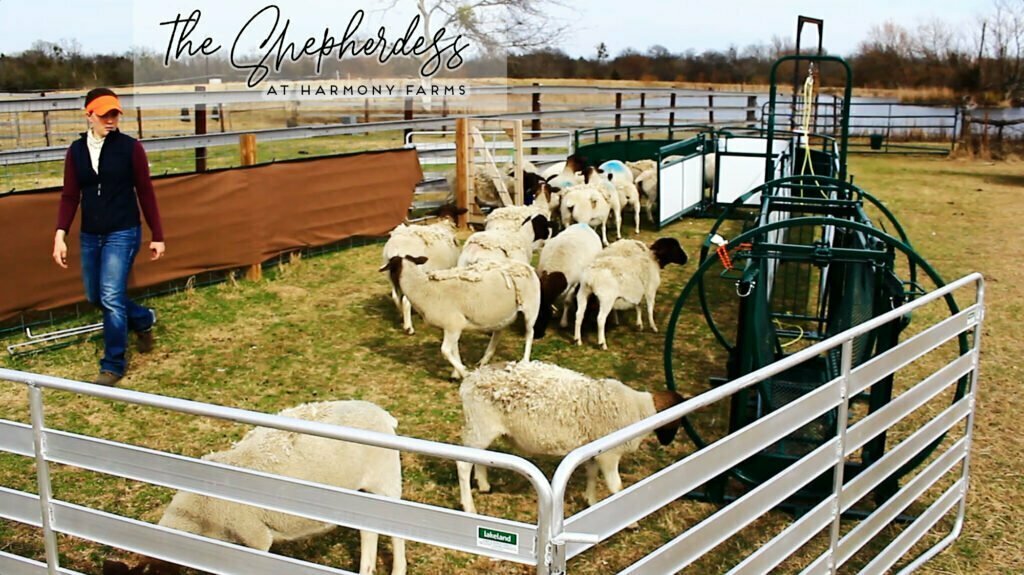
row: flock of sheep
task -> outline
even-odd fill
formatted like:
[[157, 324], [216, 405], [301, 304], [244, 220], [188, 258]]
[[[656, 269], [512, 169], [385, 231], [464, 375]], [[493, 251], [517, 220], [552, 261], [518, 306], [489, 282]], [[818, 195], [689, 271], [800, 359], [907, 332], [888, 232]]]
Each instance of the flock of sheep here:
[[[460, 247], [453, 219], [460, 213], [449, 205], [439, 209], [440, 221], [427, 225], [398, 225], [384, 247], [382, 272], [387, 272], [404, 331], [413, 334], [412, 309], [427, 323], [443, 330], [442, 355], [453, 366], [452, 377], [462, 380], [459, 391], [464, 413], [463, 444], [483, 450], [500, 437], [507, 437], [525, 454], [561, 455], [683, 401], [675, 391], [639, 392], [616, 380], [594, 378], [545, 362], [531, 361], [532, 339], [542, 337], [558, 305], [563, 329], [575, 304], [575, 343], [582, 345], [581, 327], [590, 299], [597, 299], [598, 344], [606, 350], [605, 321], [612, 310], [636, 309], [638, 327], [643, 328], [644, 307], [650, 327], [657, 332], [653, 311], [662, 268], [671, 263], [684, 264], [688, 258], [676, 238], [663, 237], [649, 245], [627, 238], [608, 244], [605, 229], [610, 214], [615, 216], [616, 236], [621, 238], [622, 206], [631, 206], [638, 222], [643, 197], [650, 213], [652, 175], [657, 178], [654, 162], [607, 162], [595, 168], [576, 155], [546, 175], [529, 168], [527, 181], [535, 200], [532, 205], [497, 208], [488, 215], [484, 230], [472, 234]], [[395, 498], [402, 495], [401, 463], [396, 451], [258, 427], [227, 451], [206, 455], [207, 460]], [[165, 510], [159, 525], [264, 550], [277, 543], [308, 537], [332, 529], [330, 524], [180, 491]], [[284, 411], [279, 415], [394, 434], [398, 422], [382, 408], [364, 401], [335, 401], [307, 404]], [[619, 458], [639, 448], [639, 438], [587, 462], [587, 503], [596, 503], [596, 479], [599, 469], [610, 492], [620, 491]], [[521, 315], [525, 322], [525, 345], [521, 361], [489, 366], [502, 333]], [[476, 371], [467, 369], [459, 353], [459, 339], [464, 330], [491, 333], [491, 339]], [[104, 563], [104, 575], [174, 574], [181, 567], [155, 558], [146, 558], [134, 568], [113, 560]], [[481, 493], [490, 490], [485, 466], [457, 463], [461, 508], [476, 513], [469, 480], [473, 470]], [[361, 531], [360, 575], [369, 575], [375, 571], [377, 534]], [[406, 573], [405, 542], [394, 537], [392, 575]], [[679, 421], [656, 430], [659, 441], [667, 445], [674, 438]], [[531, 264], [540, 247], [536, 268]]]

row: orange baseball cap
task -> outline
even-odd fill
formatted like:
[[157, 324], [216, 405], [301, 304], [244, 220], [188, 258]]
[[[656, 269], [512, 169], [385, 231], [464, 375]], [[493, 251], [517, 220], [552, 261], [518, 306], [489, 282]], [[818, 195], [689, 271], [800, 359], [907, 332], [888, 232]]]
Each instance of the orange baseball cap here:
[[104, 95], [94, 99], [87, 107], [86, 105], [86, 111], [90, 113], [94, 113], [100, 116], [103, 116], [114, 110], [123, 113], [119, 100], [116, 96], [108, 95]]

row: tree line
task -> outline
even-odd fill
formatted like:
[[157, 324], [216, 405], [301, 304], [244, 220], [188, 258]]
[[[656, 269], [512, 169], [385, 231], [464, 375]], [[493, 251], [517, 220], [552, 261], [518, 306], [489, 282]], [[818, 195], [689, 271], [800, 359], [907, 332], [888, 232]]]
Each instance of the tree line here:
[[[847, 59], [854, 71], [853, 85], [858, 88], [934, 90], [935, 98], [970, 99], [984, 104], [1024, 104], [1024, 0], [995, 0], [992, 13], [969, 25], [955, 28], [938, 19], [910, 28], [891, 22], [876, 25]], [[778, 57], [795, 52], [791, 41], [774, 36], [771, 42], [717, 50], [673, 52], [659, 44], [643, 50], [628, 49], [612, 57], [603, 43], [596, 44], [592, 55], [575, 57], [549, 45], [512, 51], [507, 58], [508, 75], [512, 78], [622, 80], [748, 85], [767, 85], [772, 64]], [[56, 43], [38, 41], [29, 49], [17, 54], [0, 54], [0, 91], [17, 92], [88, 88], [99, 85], [122, 86], [140, 83], [138, 75], [163, 69], [161, 56], [151, 52], [85, 55], [75, 41]], [[246, 76], [219, 57], [176, 63], [171, 75], [186, 81], [202, 81], [209, 76], [238, 81]], [[328, 62], [320, 77], [358, 77], [366, 71], [357, 61], [333, 62]], [[822, 86], [842, 85], [841, 69], [827, 66], [819, 71]], [[288, 62], [290, 77], [313, 77], [312, 61]], [[785, 85], [793, 80], [793, 68], [781, 68], [779, 79]], [[470, 61], [465, 70], [481, 69], [482, 63]], [[806, 65], [801, 65], [798, 76], [806, 76]]]

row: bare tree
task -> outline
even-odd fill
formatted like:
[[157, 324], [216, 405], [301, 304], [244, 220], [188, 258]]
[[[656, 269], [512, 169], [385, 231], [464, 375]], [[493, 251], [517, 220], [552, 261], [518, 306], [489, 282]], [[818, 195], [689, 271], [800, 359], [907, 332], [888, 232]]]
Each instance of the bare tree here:
[[[436, 31], [444, 28], [450, 34], [461, 34], [489, 54], [511, 51], [529, 51], [556, 47], [569, 31], [568, 24], [554, 20], [549, 14], [550, 8], [566, 6], [561, 0], [416, 0], [424, 37], [431, 40]], [[387, 0], [385, 10], [395, 7], [400, 0]]]
[[995, 0], [995, 14], [986, 21], [987, 29], [987, 44], [984, 48], [989, 57], [993, 60], [994, 76], [991, 80], [993, 88], [999, 90], [1004, 99], [1018, 99], [1024, 92], [1024, 0]]

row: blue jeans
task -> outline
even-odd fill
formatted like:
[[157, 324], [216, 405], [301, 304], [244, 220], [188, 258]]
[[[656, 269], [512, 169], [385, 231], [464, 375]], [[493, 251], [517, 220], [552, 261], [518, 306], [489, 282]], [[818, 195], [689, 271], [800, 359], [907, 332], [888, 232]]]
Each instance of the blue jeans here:
[[129, 330], [139, 332], [151, 329], [156, 318], [152, 310], [138, 305], [127, 297], [127, 284], [130, 272], [141, 243], [141, 226], [105, 234], [80, 233], [82, 274], [87, 300], [102, 310], [103, 314], [104, 355], [100, 362], [100, 369], [124, 376], [127, 365], [125, 356]]

